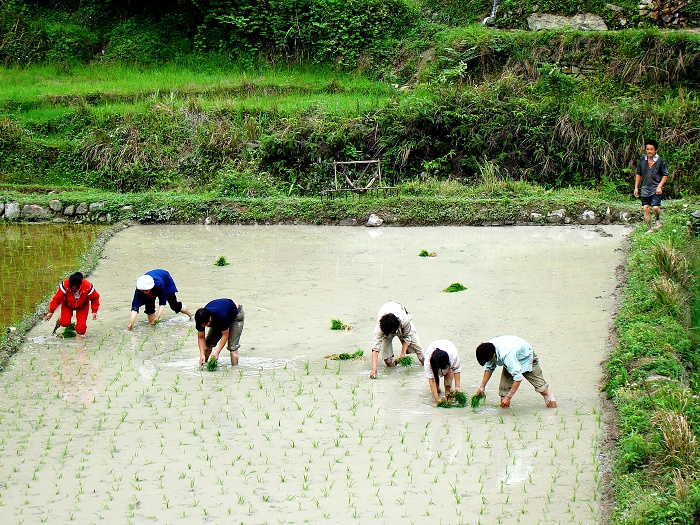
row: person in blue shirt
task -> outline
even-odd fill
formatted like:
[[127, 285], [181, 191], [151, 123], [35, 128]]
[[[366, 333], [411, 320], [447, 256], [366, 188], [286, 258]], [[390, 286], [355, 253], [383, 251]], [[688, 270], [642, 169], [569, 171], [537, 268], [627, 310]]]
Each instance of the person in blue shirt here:
[[[141, 306], [145, 306], [145, 312], [151, 325], [154, 325], [160, 318], [167, 302], [172, 310], [176, 313], [183, 313], [187, 315], [192, 319], [192, 314], [176, 297], [177, 288], [174, 281], [167, 270], [156, 269], [145, 273], [136, 280], [136, 288], [132, 302], [130, 322], [126, 330], [131, 330], [137, 315]], [[155, 303], [157, 298], [159, 302], [157, 313]]]
[[[225, 344], [230, 352], [231, 365], [238, 365], [240, 342], [240, 338], [243, 330], [245, 314], [242, 305], [237, 305], [232, 299], [222, 298], [213, 300], [195, 312], [195, 321], [198, 334], [198, 345], [200, 353], [199, 366], [203, 365], [210, 359], [217, 360]], [[205, 330], [208, 326], [209, 329], [205, 336]], [[214, 348], [218, 343], [218, 348]]]
[[544, 398], [546, 406], [550, 408], [556, 408], [557, 404], [553, 393], [549, 390], [549, 386], [545, 380], [537, 356], [528, 342], [521, 337], [510, 335], [496, 337], [476, 347], [476, 359], [484, 369], [483, 379], [476, 393], [485, 396], [485, 387], [497, 366], [503, 366], [499, 389], [499, 394], [501, 398], [500, 407], [505, 408], [510, 406], [511, 399], [518, 389], [523, 378], [527, 379]]

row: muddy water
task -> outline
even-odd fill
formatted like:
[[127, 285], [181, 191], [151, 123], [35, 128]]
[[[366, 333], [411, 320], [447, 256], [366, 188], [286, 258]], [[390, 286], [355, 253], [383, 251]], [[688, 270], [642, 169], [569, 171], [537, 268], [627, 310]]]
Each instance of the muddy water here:
[[[623, 240], [628, 231], [621, 227], [432, 228], [246, 227], [138, 226], [123, 231], [110, 240], [92, 280], [103, 297], [98, 321], [89, 321], [85, 342], [50, 339], [50, 322], [37, 326], [2, 376], [0, 406], [0, 497], [4, 523], [99, 523], [281, 523], [322, 522], [538, 524], [596, 523], [600, 516], [600, 481], [597, 443], [602, 431], [598, 387]], [[497, 375], [488, 386], [486, 404], [477, 410], [435, 408], [421, 368], [381, 369], [379, 379], [369, 380], [370, 360], [345, 362], [325, 360], [327, 354], [369, 349], [376, 312], [384, 301], [400, 299], [413, 314], [424, 347], [436, 338], [450, 338], [461, 352], [463, 391], [474, 392], [483, 374], [472, 355], [476, 344], [493, 336], [513, 332], [532, 342], [560, 408], [546, 409], [540, 396], [525, 382], [506, 411], [497, 407]], [[164, 322], [152, 328], [141, 312], [133, 332], [126, 332], [134, 281], [142, 271], [161, 267], [171, 270], [185, 304], [193, 309], [216, 297], [230, 297], [244, 305], [246, 316], [239, 367], [198, 372], [195, 324], [165, 308]], [[355, 327], [351, 332], [330, 331], [333, 317]], [[451, 295], [440, 291], [455, 281], [468, 289]], [[222, 254], [232, 263], [224, 268], [212, 265]], [[437, 252], [436, 258], [417, 257], [422, 249]]]

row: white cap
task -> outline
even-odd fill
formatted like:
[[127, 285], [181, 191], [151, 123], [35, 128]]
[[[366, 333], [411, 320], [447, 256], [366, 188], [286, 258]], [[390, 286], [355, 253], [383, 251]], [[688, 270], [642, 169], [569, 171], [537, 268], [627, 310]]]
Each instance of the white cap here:
[[139, 290], [151, 290], [155, 284], [153, 279], [150, 275], [144, 274], [137, 278], [136, 283], [136, 288]]

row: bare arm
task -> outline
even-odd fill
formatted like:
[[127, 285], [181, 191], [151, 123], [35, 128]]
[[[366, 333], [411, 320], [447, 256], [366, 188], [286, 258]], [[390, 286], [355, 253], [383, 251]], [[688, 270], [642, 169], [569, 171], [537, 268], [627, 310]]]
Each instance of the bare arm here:
[[641, 183], [642, 178], [641, 174], [637, 173], [635, 179], [635, 184], [634, 195], [635, 197], [639, 197], [639, 187]]
[[440, 401], [438, 393], [438, 389], [437, 384], [434, 378], [429, 378], [428, 380], [430, 389], [436, 403]]
[[206, 361], [206, 357], [205, 353], [206, 345], [205, 334], [203, 330], [202, 332], [198, 332], [198, 346], [200, 354], [199, 362], [199, 366], [202, 366]]
[[489, 380], [492, 374], [492, 372], [488, 370], [485, 370], [483, 376], [481, 384], [478, 390], [477, 389], [477, 394], [479, 394], [485, 396], [485, 387]]
[[127, 330], [131, 330], [133, 327], [134, 322], [136, 317], [138, 313], [138, 311], [134, 310], [132, 310], [131, 313], [130, 321], [128, 327], [127, 325]]
[[379, 353], [378, 351], [372, 350], [372, 369], [369, 377], [373, 379], [377, 377], [377, 369]]
[[225, 345], [226, 345], [229, 337], [230, 327], [223, 332], [217, 349], [212, 352], [212, 358], [218, 361], [218, 358]]
[[500, 405], [503, 409], [509, 407], [510, 403], [512, 397], [518, 389], [520, 385], [521, 381], [514, 381], [512, 386], [509, 392], [501, 401]]

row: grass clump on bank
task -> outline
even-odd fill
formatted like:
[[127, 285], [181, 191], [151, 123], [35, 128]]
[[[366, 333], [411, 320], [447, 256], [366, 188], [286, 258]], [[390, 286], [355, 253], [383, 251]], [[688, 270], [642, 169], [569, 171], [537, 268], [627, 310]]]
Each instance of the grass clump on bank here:
[[700, 451], [696, 442], [700, 431], [700, 409], [696, 400], [700, 392], [700, 265], [698, 237], [689, 235], [684, 214], [667, 214], [663, 228], [651, 235], [643, 235], [641, 227], [631, 237], [627, 268], [627, 280], [616, 325], [619, 336], [618, 345], [610, 354], [606, 367], [607, 376], [604, 391], [615, 403], [619, 416], [619, 435], [615, 451], [613, 484], [617, 503], [610, 516], [611, 524], [654, 523], [696, 523], [700, 512]]

